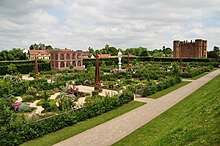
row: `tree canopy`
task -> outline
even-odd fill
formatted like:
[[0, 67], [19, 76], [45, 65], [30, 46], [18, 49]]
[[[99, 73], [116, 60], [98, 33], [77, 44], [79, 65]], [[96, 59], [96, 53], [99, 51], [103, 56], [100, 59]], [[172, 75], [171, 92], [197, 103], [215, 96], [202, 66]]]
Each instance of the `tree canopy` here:
[[213, 58], [218, 59], [218, 58], [220, 55], [220, 51], [219, 47], [215, 46], [214, 46], [212, 51], [208, 51], [207, 54], [208, 59], [209, 58]]
[[13, 50], [9, 50], [8, 52], [8, 50], [4, 50], [0, 52], [0, 61], [11, 60], [26, 60], [27, 58], [26, 54], [22, 52], [23, 51], [19, 48], [14, 48]]
[[31, 50], [53, 50], [53, 47], [51, 45], [47, 45], [47, 46], [44, 44], [41, 43], [37, 44], [36, 43], [32, 44], [29, 48]]

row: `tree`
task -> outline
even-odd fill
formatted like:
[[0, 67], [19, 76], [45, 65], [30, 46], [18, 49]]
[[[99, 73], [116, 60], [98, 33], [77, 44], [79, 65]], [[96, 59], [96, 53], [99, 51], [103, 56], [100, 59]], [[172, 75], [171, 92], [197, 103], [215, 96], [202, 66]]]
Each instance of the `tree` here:
[[27, 58], [26, 54], [22, 52], [23, 51], [19, 48], [13, 48], [13, 50], [7, 51], [9, 50], [4, 50], [1, 52], [0, 53], [0, 61], [7, 60], [26, 60]]
[[142, 56], [149, 56], [149, 54], [147, 50], [145, 50], [139, 55]]
[[41, 43], [37, 44], [36, 43], [32, 44], [29, 48], [31, 50], [53, 50], [53, 47], [50, 45], [46, 46], [46, 45]]
[[94, 54], [94, 52], [95, 52], [93, 48], [89, 47], [88, 50], [89, 53]]
[[[137, 47], [139, 48], [129, 48], [125, 50], [125, 54], [128, 55], [126, 54], [131, 54], [137, 56], [143, 56], [141, 55], [146, 56], [150, 55], [149, 54], [147, 48], [141, 47]], [[143, 54], [141, 53], [144, 52]]]
[[219, 55], [220, 55], [220, 51], [219, 47], [215, 46], [213, 47], [213, 51], [208, 51], [207, 54], [208, 59], [209, 58], [213, 58], [218, 59]]
[[166, 55], [165, 56], [171, 55], [172, 53], [172, 52], [171, 48], [163, 48], [162, 52], [164, 52], [162, 53]]
[[46, 50], [53, 50], [53, 47], [51, 45], [47, 45], [49, 46], [46, 46]]

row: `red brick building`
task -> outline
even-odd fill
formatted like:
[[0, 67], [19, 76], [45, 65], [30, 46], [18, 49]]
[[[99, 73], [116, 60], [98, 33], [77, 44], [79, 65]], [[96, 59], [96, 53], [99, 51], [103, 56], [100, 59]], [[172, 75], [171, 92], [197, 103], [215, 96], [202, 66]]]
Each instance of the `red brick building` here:
[[51, 50], [50, 52], [51, 58], [50, 62], [51, 68], [51, 70], [65, 70], [70, 69], [70, 66], [73, 65], [73, 69], [82, 69], [83, 67], [83, 56], [82, 58], [83, 53], [82, 50], [72, 51], [74, 50], [65, 49], [61, 49], [59, 50]]
[[46, 60], [44, 59], [49, 60], [50, 59], [50, 55], [48, 51], [46, 50], [29, 50], [28, 53], [30, 60], [35, 60], [35, 56], [36, 56], [38, 60], [39, 59]]
[[182, 57], [189, 58], [196, 58], [207, 57], [207, 40], [197, 39], [193, 42], [192, 40], [189, 42], [185, 41], [181, 41], [177, 40], [173, 41], [173, 54], [174, 52], [173, 56], [176, 57], [180, 57], [180, 53], [182, 56]]

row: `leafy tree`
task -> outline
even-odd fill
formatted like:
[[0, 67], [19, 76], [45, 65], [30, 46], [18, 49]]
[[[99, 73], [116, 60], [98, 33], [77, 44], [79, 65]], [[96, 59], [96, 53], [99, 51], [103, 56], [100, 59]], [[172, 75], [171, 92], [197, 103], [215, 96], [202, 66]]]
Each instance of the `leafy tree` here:
[[172, 52], [171, 48], [163, 48], [162, 52], [164, 52], [162, 53], [166, 55], [165, 56], [171, 55], [172, 53]]
[[149, 56], [149, 54], [147, 50], [145, 50], [139, 55], [142, 56]]
[[149, 55], [148, 52], [147, 48], [141, 47], [137, 47], [139, 48], [129, 48], [125, 50], [125, 54], [128, 55], [126, 54], [131, 54], [137, 56], [148, 56]]
[[93, 48], [89, 47], [88, 49], [89, 53], [94, 54], [94, 52], [95, 52]]
[[0, 61], [7, 60], [26, 60], [27, 58], [26, 54], [22, 52], [23, 51], [19, 48], [12, 48], [14, 49], [9, 51], [5, 50], [1, 51], [0, 54]]
[[220, 55], [220, 51], [219, 47], [215, 46], [213, 47], [213, 51], [208, 51], [207, 54], [208, 59], [209, 58], [213, 58], [218, 59], [219, 55]]
[[46, 45], [41, 43], [37, 44], [36, 43], [32, 44], [29, 48], [31, 50], [53, 50], [53, 47], [50, 45], [46, 46]]
[[47, 45], [49, 46], [46, 46], [46, 50], [53, 50], [53, 47], [51, 45]]

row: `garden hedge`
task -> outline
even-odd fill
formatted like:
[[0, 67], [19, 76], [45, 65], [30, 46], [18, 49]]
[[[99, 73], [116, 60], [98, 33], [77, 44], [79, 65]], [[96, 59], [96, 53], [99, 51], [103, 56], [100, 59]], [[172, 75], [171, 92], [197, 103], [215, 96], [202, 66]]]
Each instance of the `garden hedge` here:
[[[131, 62], [132, 61], [136, 60], [134, 61], [148, 61], [165, 62], [178, 62], [181, 60], [178, 58], [162, 58], [146, 57], [130, 57]], [[185, 62], [215, 62], [215, 60], [210, 58], [182, 58], [182, 61]], [[117, 65], [118, 63], [118, 58], [116, 57], [114, 58], [101, 58], [100, 61], [101, 64], [104, 63], [108, 66], [111, 65]], [[83, 64], [86, 66], [95, 66], [95, 62], [96, 60], [94, 57], [93, 59], [89, 58], [85, 58], [84, 60], [83, 58]], [[126, 64], [128, 60], [127, 57], [123, 57], [122, 60], [122, 64], [124, 63]]]
[[[14, 62], [16, 61], [11, 62], [7, 61], [3, 61], [5, 62], [0, 62], [0, 75], [10, 74], [9, 73], [7, 70], [8, 69], [8, 65], [12, 64], [16, 64], [15, 65], [17, 69], [17, 73], [18, 72], [22, 74], [27, 74], [31, 72], [34, 72], [34, 61], [20, 61], [20, 62], [18, 61]], [[39, 71], [49, 71], [50, 69], [50, 63], [45, 61], [39, 61], [38, 64]]]
[[7, 129], [5, 131], [1, 131], [0, 134], [0, 145], [3, 146], [8, 145], [6, 146], [17, 145], [34, 138], [40, 137], [49, 133], [56, 131], [65, 127], [70, 126], [80, 121], [82, 121], [99, 115], [114, 109], [120, 106], [133, 100], [133, 94], [128, 91], [123, 93], [123, 94], [119, 96], [109, 97], [99, 97], [90, 101], [90, 102], [86, 103], [85, 107], [79, 110], [78, 110], [71, 112], [65, 113], [48, 118], [44, 120], [38, 121], [29, 121], [24, 124], [22, 124], [22, 122], [13, 125], [9, 125]]

